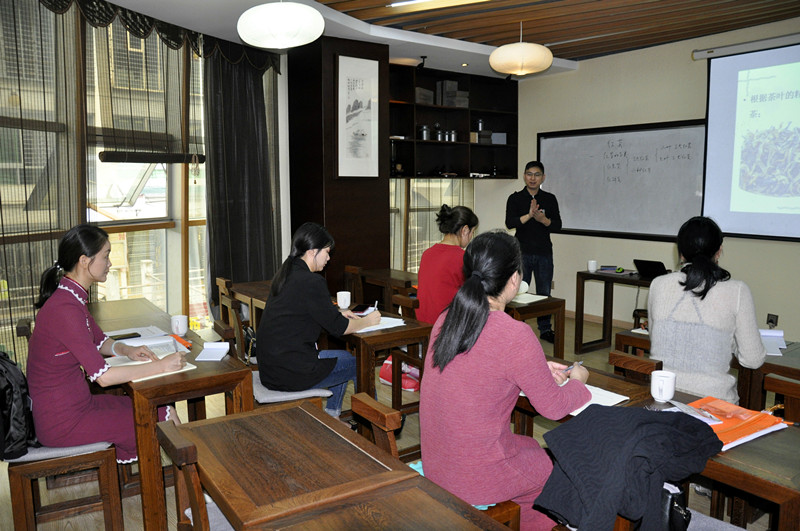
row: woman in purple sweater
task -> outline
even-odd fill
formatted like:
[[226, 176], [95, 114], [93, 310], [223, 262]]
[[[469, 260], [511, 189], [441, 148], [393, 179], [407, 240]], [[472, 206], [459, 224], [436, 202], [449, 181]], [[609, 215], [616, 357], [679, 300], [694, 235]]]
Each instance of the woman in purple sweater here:
[[458, 291], [449, 309], [437, 318], [431, 337], [433, 346], [426, 358], [421, 388], [420, 419], [422, 455], [426, 477], [471, 504], [491, 504], [511, 499], [521, 505], [521, 529], [551, 529], [556, 523], [531, 507], [553, 469], [551, 459], [533, 438], [513, 434], [509, 427], [511, 413], [521, 390], [525, 393], [538, 413], [550, 419], [559, 419], [586, 403], [592, 396], [584, 384], [589, 374], [583, 366], [574, 366], [565, 373], [566, 365], [547, 361], [531, 326], [512, 318], [504, 312], [505, 306], [516, 294], [521, 280], [521, 257], [518, 240], [503, 232], [490, 232], [477, 236], [466, 249], [463, 268], [465, 283]]

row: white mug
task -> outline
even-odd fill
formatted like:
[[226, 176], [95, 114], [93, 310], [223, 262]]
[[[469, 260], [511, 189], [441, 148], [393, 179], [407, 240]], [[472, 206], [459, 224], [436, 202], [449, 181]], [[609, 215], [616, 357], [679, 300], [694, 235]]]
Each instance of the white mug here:
[[529, 285], [526, 281], [521, 281], [518, 290], [518, 294], [527, 293], [529, 289]]
[[662, 403], [666, 402], [674, 397], [676, 377], [674, 372], [663, 370], [656, 370], [651, 373], [651, 394], [655, 401]]
[[587, 265], [588, 271], [593, 273], [597, 271], [598, 267], [598, 262], [595, 260], [588, 260]]
[[337, 303], [340, 309], [349, 309], [351, 302], [351, 293], [348, 291], [337, 291]]
[[171, 317], [171, 327], [173, 334], [180, 336], [184, 336], [188, 331], [188, 315], [176, 315]]

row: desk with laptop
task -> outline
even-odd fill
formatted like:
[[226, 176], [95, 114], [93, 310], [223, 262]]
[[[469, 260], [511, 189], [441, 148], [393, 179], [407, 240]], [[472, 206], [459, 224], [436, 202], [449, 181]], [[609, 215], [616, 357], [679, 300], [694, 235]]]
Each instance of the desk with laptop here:
[[[653, 278], [669, 272], [662, 262], [635, 259], [634, 263], [638, 267], [636, 272], [625, 270], [614, 270], [610, 271], [598, 270], [594, 272], [586, 271], [577, 271], [576, 288], [575, 333], [574, 352], [580, 354], [609, 347], [612, 338], [613, 300], [613, 289], [615, 284], [627, 285], [641, 287], [649, 287]], [[583, 326], [584, 322], [585, 285], [586, 281], [601, 281], [604, 285], [604, 291], [602, 317], [602, 335], [600, 339], [584, 342]]]

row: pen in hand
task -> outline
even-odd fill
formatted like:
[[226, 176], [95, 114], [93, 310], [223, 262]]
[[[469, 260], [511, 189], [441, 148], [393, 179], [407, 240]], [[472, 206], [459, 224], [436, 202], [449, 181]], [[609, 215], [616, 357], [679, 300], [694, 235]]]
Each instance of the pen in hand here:
[[575, 362], [573, 365], [572, 365], [560, 371], [564, 373], [568, 372], [578, 365], [582, 365], [583, 364], [583, 360]]

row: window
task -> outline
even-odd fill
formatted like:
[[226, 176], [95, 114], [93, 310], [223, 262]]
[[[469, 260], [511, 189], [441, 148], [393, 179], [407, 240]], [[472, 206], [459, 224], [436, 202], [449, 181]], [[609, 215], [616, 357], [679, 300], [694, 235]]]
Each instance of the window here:
[[436, 221], [436, 217], [442, 205], [456, 206], [460, 205], [474, 209], [474, 182], [468, 179], [390, 179], [390, 210], [391, 254], [392, 268], [414, 272], [418, 272], [420, 257], [425, 250], [442, 239]]

